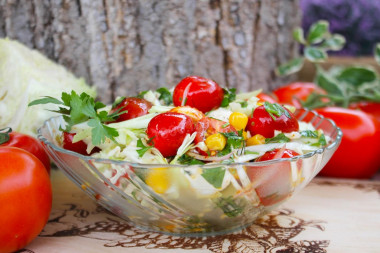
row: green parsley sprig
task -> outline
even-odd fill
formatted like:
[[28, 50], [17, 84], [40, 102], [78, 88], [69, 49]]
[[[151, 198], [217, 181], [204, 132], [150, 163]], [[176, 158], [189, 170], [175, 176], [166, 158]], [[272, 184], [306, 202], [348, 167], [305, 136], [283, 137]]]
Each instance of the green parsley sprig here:
[[264, 102], [264, 107], [265, 109], [269, 114], [272, 118], [274, 120], [276, 120], [276, 118], [275, 116], [279, 117], [283, 115], [284, 115], [289, 118], [291, 118], [291, 117], [288, 111], [282, 106], [276, 103], [274, 103]]
[[229, 103], [233, 102], [236, 98], [236, 88], [233, 88], [229, 89], [223, 89], [224, 93], [224, 97], [221, 104], [221, 107], [226, 107], [230, 104]]
[[58, 110], [51, 110], [55, 112], [62, 114], [64, 119], [67, 124], [65, 129], [62, 130], [69, 132], [74, 125], [86, 122], [92, 128], [91, 132], [92, 136], [92, 144], [96, 146], [104, 142], [107, 137], [116, 143], [114, 138], [119, 135], [116, 129], [107, 126], [103, 123], [113, 122], [121, 114], [126, 112], [117, 112], [110, 114], [105, 111], [98, 111], [106, 106], [102, 103], [94, 100], [94, 98], [84, 92], [79, 95], [74, 91], [70, 93], [63, 92], [61, 96], [61, 100], [48, 96], [30, 102], [28, 106], [32, 106], [42, 104], [55, 104], [59, 106]]

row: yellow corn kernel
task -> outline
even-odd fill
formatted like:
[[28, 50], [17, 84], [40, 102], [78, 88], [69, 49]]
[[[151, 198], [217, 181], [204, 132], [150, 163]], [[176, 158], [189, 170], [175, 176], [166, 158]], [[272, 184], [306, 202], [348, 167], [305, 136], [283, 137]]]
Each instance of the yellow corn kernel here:
[[162, 194], [166, 192], [166, 191], [169, 187], [169, 180], [167, 170], [167, 168], [152, 168], [148, 173], [145, 180], [146, 184], [152, 188], [156, 193]]
[[206, 138], [205, 143], [209, 150], [214, 151], [219, 151], [223, 150], [226, 144], [226, 137], [219, 133], [218, 133], [210, 135]]
[[246, 131], [243, 131], [242, 134], [243, 139], [246, 140], [248, 139], [248, 135]]
[[257, 134], [248, 139], [247, 140], [246, 142], [247, 146], [251, 146], [256, 145], [265, 144], [265, 137], [259, 134]]
[[237, 112], [233, 112], [230, 116], [229, 119], [229, 123], [237, 130], [245, 129], [246, 126], [248, 122], [248, 118], [245, 114]]

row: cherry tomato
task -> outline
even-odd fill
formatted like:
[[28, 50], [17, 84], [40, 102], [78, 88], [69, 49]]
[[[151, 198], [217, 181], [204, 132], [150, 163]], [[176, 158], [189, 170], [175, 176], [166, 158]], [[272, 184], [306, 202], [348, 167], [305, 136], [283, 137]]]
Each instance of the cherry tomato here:
[[[238, 133], [234, 127], [227, 123], [223, 121], [205, 116], [205, 117], [198, 121], [196, 125], [195, 126], [195, 130], [197, 134], [194, 141], [196, 143], [203, 142], [210, 135], [218, 133], [224, 133], [233, 132], [237, 134]], [[207, 155], [207, 152], [197, 149], [200, 154], [203, 155]]]
[[276, 98], [274, 94], [259, 93], [257, 96], [258, 97], [260, 102], [265, 102], [265, 101], [270, 103], [274, 103], [278, 102], [277, 96]]
[[127, 97], [129, 98], [125, 98], [113, 108], [110, 112], [110, 113], [114, 113], [118, 111], [119, 109], [119, 112], [126, 112], [118, 116], [115, 122], [119, 122], [131, 119], [142, 116], [148, 114], [149, 109], [152, 107], [152, 104], [148, 101], [144, 99], [133, 97]]
[[0, 252], [13, 252], [21, 249], [32, 241], [42, 230], [48, 220], [52, 204], [52, 190], [49, 175], [41, 161], [33, 155], [25, 150], [13, 147], [0, 147], [0, 154], [0, 225], [2, 229], [0, 231]]
[[283, 158], [290, 158], [295, 156], [299, 156], [301, 154], [299, 154], [293, 150], [287, 149], [283, 150], [283, 151], [279, 149], [275, 149], [265, 153], [265, 154], [257, 159], [255, 160], [258, 161], [264, 161], [276, 159]]
[[219, 108], [223, 100], [224, 94], [223, 89], [215, 82], [211, 80], [202, 77], [194, 76], [190, 76], [185, 78], [177, 84], [174, 90], [173, 95], [173, 102], [175, 106], [180, 106], [187, 105], [195, 108], [205, 113], [213, 109]]
[[283, 107], [288, 113], [289, 117], [284, 113], [279, 116], [274, 115], [275, 119], [268, 113], [264, 105], [258, 107], [254, 110], [252, 115], [249, 117], [247, 126], [246, 128], [250, 133], [253, 136], [257, 134], [260, 134], [267, 138], [271, 138], [274, 137], [275, 130], [278, 130], [282, 132], [288, 133], [294, 131], [298, 131], [299, 127], [298, 121], [292, 113], [287, 109]]
[[295, 106], [297, 108], [301, 108], [302, 106], [300, 102], [301, 101], [306, 101], [307, 97], [312, 93], [326, 94], [326, 92], [315, 84], [314, 83], [300, 82], [294, 82], [296, 83], [291, 83], [281, 87], [273, 91], [273, 92], [277, 97], [279, 102], [283, 104], [287, 104]]
[[87, 156], [100, 151], [101, 150], [97, 147], [93, 148], [89, 155], [87, 152], [87, 145], [83, 140], [73, 143], [73, 139], [75, 135], [75, 133], [73, 133], [63, 132], [63, 148], [80, 154], [85, 155]]
[[[264, 166], [252, 167], [248, 167], [247, 172], [249, 177], [253, 183], [258, 183], [255, 190], [260, 199], [261, 203], [265, 206], [273, 205], [278, 203], [284, 200], [290, 196], [292, 192], [293, 185], [292, 178], [292, 171], [290, 162], [284, 161], [284, 162], [272, 164]], [[277, 159], [284, 158], [289, 158], [300, 155], [296, 152], [288, 149], [282, 148], [269, 151], [255, 161], [264, 161]], [[302, 160], [297, 161], [298, 168], [302, 168], [301, 167]]]
[[192, 118], [184, 114], [172, 112], [167, 112], [158, 115], [153, 118], [149, 123], [146, 131], [147, 135], [154, 147], [158, 149], [164, 157], [174, 156], [177, 152], [187, 134], [192, 134], [194, 131], [194, 124]]
[[9, 140], [4, 143], [0, 143], [0, 147], [15, 147], [23, 149], [29, 152], [37, 157], [44, 165], [47, 171], [50, 172], [50, 161], [49, 157], [45, 151], [43, 146], [41, 142], [38, 140], [28, 135], [16, 132], [11, 132], [7, 133], [1, 133], [9, 136]]
[[169, 111], [172, 112], [181, 113], [186, 115], [192, 118], [194, 122], [195, 123], [199, 121], [200, 120], [206, 116], [202, 113], [202, 112], [195, 108], [188, 106], [180, 106], [172, 109]]
[[[248, 167], [247, 171], [248, 175], [252, 182], [257, 183], [255, 190], [260, 199], [261, 203], [265, 206], [273, 205], [278, 203], [284, 200], [290, 196], [292, 192], [293, 185], [292, 184], [292, 172], [290, 162], [284, 162], [278, 163], [262, 166]], [[256, 161], [264, 161], [282, 158], [289, 158], [300, 155], [296, 152], [288, 149], [283, 148], [266, 152], [263, 156], [257, 159]], [[297, 161], [298, 168], [302, 168], [301, 167], [302, 160]]]
[[374, 175], [380, 166], [379, 149], [380, 151], [380, 135], [378, 123], [374, 117], [362, 111], [336, 107], [327, 107], [315, 110], [320, 114], [331, 119], [340, 127], [343, 133], [341, 144], [330, 160], [320, 173], [323, 176], [347, 178], [369, 178]]

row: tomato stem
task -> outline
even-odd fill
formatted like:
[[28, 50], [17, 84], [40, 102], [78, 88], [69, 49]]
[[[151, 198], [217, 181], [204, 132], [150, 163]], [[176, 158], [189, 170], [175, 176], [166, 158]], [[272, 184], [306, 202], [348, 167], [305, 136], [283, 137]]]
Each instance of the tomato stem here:
[[9, 141], [10, 138], [9, 133], [13, 132], [12, 131], [12, 128], [8, 127], [5, 128], [1, 129], [0, 130], [0, 145], [5, 143]]

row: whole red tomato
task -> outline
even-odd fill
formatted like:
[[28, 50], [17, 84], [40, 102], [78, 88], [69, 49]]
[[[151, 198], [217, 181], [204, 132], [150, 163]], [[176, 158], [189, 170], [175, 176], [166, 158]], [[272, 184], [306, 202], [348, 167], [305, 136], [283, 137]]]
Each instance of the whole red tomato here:
[[183, 106], [185, 105], [193, 107], [205, 113], [213, 109], [220, 107], [224, 97], [224, 93], [222, 88], [218, 84], [212, 80], [201, 77], [195, 76], [190, 76], [185, 78], [177, 84], [174, 90], [173, 95], [173, 102], [175, 106]]
[[152, 104], [148, 101], [144, 99], [140, 98], [132, 97], [128, 97], [126, 98], [125, 98], [113, 108], [111, 109], [110, 113], [114, 113], [118, 111], [121, 112], [126, 112], [120, 115], [119, 115], [115, 122], [119, 122], [127, 120], [141, 116], [148, 114], [149, 109], [152, 107]]
[[298, 121], [292, 113], [287, 109], [283, 107], [284, 112], [288, 112], [278, 116], [274, 116], [275, 118], [274, 120], [271, 115], [270, 115], [264, 105], [258, 107], [254, 110], [252, 115], [249, 117], [248, 122], [246, 129], [249, 131], [252, 136], [258, 134], [262, 135], [267, 138], [271, 138], [274, 136], [275, 130], [278, 130], [286, 133], [294, 131], [298, 131], [299, 128]]
[[4, 132], [0, 134], [4, 136], [9, 135], [9, 140], [3, 143], [0, 143], [0, 147], [15, 147], [23, 149], [29, 152], [37, 157], [43, 164], [48, 172], [50, 172], [50, 161], [49, 157], [45, 151], [43, 146], [41, 142], [33, 137], [32, 137], [28, 135], [16, 132], [13, 132], [5, 133]]
[[327, 107], [315, 110], [320, 114], [331, 119], [340, 127], [343, 133], [342, 142], [330, 160], [320, 173], [323, 176], [349, 178], [369, 178], [374, 175], [380, 166], [380, 159], [379, 155], [380, 145], [380, 135], [378, 123], [373, 116], [361, 111], [337, 107]]
[[273, 92], [277, 97], [279, 102], [283, 104], [287, 104], [295, 106], [297, 108], [301, 108], [302, 106], [300, 102], [301, 101], [306, 101], [307, 97], [312, 93], [326, 94], [326, 92], [315, 84], [314, 83], [302, 82], [294, 82], [296, 83], [291, 83], [284, 86], [280, 87], [273, 91]]
[[[292, 184], [292, 174], [291, 165], [289, 161], [284, 161], [284, 162], [266, 165], [267, 166], [262, 166], [248, 167], [247, 170], [248, 175], [252, 182], [258, 183], [259, 184], [254, 188], [261, 202], [265, 206], [274, 205], [284, 200], [289, 197], [292, 192], [293, 187]], [[276, 149], [267, 152], [262, 156], [256, 160], [257, 162], [277, 159], [284, 158], [289, 158], [300, 155], [298, 153], [292, 150], [283, 148], [281, 149]], [[299, 159], [297, 163], [303, 163]], [[299, 164], [297, 168], [301, 168], [300, 164]]]
[[379, 123], [380, 125], [380, 103], [373, 102], [361, 101], [362, 102], [354, 103], [350, 104], [349, 108], [354, 109], [358, 109], [367, 113], [375, 117], [376, 119]]
[[11, 147], [0, 147], [0, 154], [0, 228], [0, 253], [13, 252], [22, 248], [31, 242], [41, 231], [47, 222], [51, 208], [52, 202], [52, 193], [50, 179], [48, 174], [44, 166], [39, 159], [22, 149]]
[[153, 144], [153, 146], [159, 150], [164, 157], [174, 156], [177, 152], [187, 134], [192, 134], [194, 131], [194, 124], [192, 118], [184, 114], [172, 112], [168, 112], [157, 115], [149, 122], [146, 132], [149, 139], [151, 139], [149, 144]]

